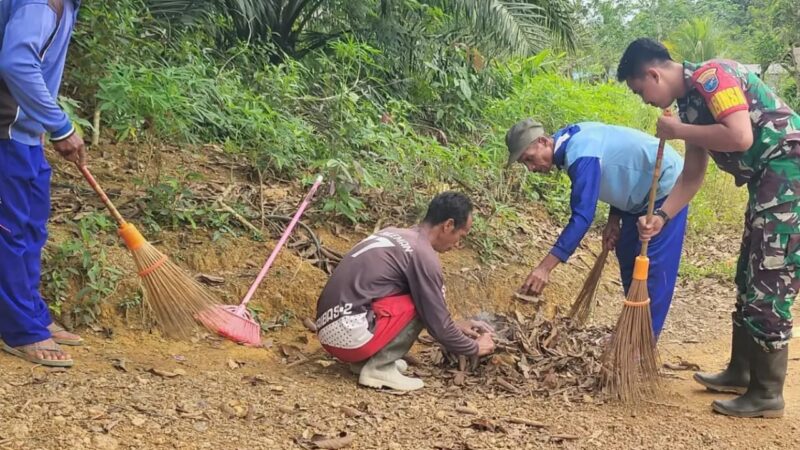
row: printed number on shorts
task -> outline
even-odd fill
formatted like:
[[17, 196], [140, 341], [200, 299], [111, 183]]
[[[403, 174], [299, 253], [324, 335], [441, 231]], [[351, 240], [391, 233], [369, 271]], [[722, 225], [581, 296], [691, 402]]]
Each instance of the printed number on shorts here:
[[343, 305], [338, 305], [326, 311], [317, 321], [318, 328], [332, 321], [337, 319], [341, 316], [350, 314], [352, 309], [352, 303], [347, 303]]

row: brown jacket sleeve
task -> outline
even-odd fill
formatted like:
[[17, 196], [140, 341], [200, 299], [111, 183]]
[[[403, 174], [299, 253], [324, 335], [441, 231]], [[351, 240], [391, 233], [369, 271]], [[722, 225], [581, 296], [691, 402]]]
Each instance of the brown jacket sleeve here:
[[465, 335], [456, 325], [452, 319], [445, 303], [443, 288], [443, 277], [438, 258], [433, 252], [421, 251], [413, 255], [407, 271], [407, 275], [410, 293], [419, 316], [429, 333], [450, 352], [458, 354], [472, 356], [478, 353], [478, 343]]

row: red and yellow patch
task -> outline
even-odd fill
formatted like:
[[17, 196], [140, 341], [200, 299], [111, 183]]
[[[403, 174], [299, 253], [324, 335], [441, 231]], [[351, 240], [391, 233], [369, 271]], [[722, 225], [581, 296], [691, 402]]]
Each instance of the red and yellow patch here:
[[709, 102], [709, 108], [715, 118], [719, 118], [732, 112], [742, 109], [747, 109], [747, 102], [743, 92], [738, 86], [733, 86], [717, 92], [712, 96]]
[[748, 109], [747, 100], [736, 76], [728, 72], [716, 62], [712, 62], [703, 66], [695, 72], [692, 78], [694, 85], [698, 92], [705, 100], [714, 118], [719, 120], [734, 112]]

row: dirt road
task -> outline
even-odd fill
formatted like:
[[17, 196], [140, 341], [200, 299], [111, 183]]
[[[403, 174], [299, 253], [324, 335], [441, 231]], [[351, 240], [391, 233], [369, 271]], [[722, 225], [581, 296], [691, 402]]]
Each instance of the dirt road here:
[[[193, 343], [175, 343], [126, 331], [109, 338], [89, 334], [89, 345], [74, 352], [79, 364], [72, 370], [60, 372], [34, 367], [6, 355], [0, 356], [0, 448], [19, 449], [172, 449], [216, 448], [235, 449], [298, 449], [316, 434], [334, 437], [344, 432], [354, 437], [350, 448], [361, 449], [634, 448], [800, 448], [800, 426], [795, 418], [800, 417], [800, 360], [793, 351], [786, 391], [786, 418], [774, 420], [737, 420], [713, 414], [708, 407], [712, 399], [721, 397], [703, 391], [691, 380], [691, 371], [671, 372], [665, 379], [665, 396], [633, 408], [593, 403], [566, 403], [562, 398], [538, 398], [465, 396], [444, 387], [434, 379], [427, 379], [428, 389], [402, 397], [357, 387], [354, 378], [340, 365], [314, 361], [289, 368], [281, 361], [280, 344], [316, 345], [308, 333], [298, 328], [267, 336], [270, 349], [253, 349], [208, 339]], [[688, 361], [710, 370], [724, 365], [728, 354], [728, 305], [721, 285], [691, 285], [681, 286], [661, 346], [664, 362]], [[478, 420], [500, 427], [493, 432], [474, 429], [469, 425]], [[512, 416], [542, 423], [542, 427], [507, 423]], [[466, 404], [480, 412], [475, 416], [456, 412], [456, 407]]]
[[[749, 449], [800, 448], [800, 341], [792, 345], [784, 420], [736, 420], [712, 414], [710, 400], [721, 397], [704, 392], [691, 379], [691, 371], [664, 372], [665, 395], [632, 409], [590, 400], [572, 404], [559, 397], [491, 396], [448, 388], [435, 378], [426, 377], [427, 389], [401, 397], [359, 387], [345, 368], [326, 360], [287, 367], [280, 346], [295, 345], [309, 352], [318, 346], [311, 333], [303, 330], [299, 319], [312, 313], [313, 304], [325, 280], [325, 273], [285, 250], [253, 303], [270, 316], [288, 313], [295, 316], [289, 328], [264, 335], [269, 348], [252, 349], [209, 338], [190, 343], [167, 341], [121, 321], [112, 301], [107, 303], [98, 332], [82, 329], [89, 345], [72, 351], [78, 365], [67, 371], [51, 371], [0, 353], [0, 449], [302, 449], [316, 433], [331, 438], [346, 432], [353, 449], [411, 449], [642, 448], [738, 448]], [[558, 230], [533, 214], [509, 252], [496, 267], [483, 264], [469, 250], [443, 254], [449, 301], [458, 313], [472, 313], [482, 309], [516, 310], [528, 315], [532, 307], [511, 301], [511, 294], [536, 260], [549, 250]], [[710, 371], [724, 366], [727, 358], [733, 293], [730, 285], [705, 279], [680, 283], [660, 345], [664, 362], [688, 361]], [[162, 247], [181, 251], [177, 256], [195, 271], [224, 277], [226, 284], [218, 289], [232, 303], [242, 296], [265, 256], [264, 244], [244, 238], [215, 241], [164, 233]], [[572, 299], [594, 258], [583, 250], [555, 273], [543, 306], [550, 313]], [[613, 261], [607, 270], [595, 321], [608, 324], [618, 316], [621, 297]], [[95, 163], [106, 184], [125, 191], [125, 181], [112, 160]], [[56, 216], [72, 217], [75, 193], [56, 185]], [[364, 235], [337, 236], [320, 229], [320, 237], [335, 250], [344, 251]], [[184, 158], [164, 165], [177, 174], [178, 168], [203, 166], [194, 154], [164, 152], [164, 158]], [[115, 266], [131, 271], [129, 257], [120, 245], [108, 249]], [[211, 180], [227, 186], [229, 172], [212, 163], [203, 187]], [[54, 240], [71, 232], [56, 219], [50, 229]], [[734, 248], [716, 251], [729, 259], [735, 252], [736, 237], [718, 240], [717, 247], [728, 240]], [[74, 174], [56, 173], [65, 186], [77, 182]], [[477, 410], [477, 416], [458, 413], [455, 407], [467, 405]], [[513, 416], [542, 424], [537, 426], [508, 423]], [[89, 192], [83, 208], [100, 208]], [[126, 280], [135, 282], [135, 275], [126, 272]]]

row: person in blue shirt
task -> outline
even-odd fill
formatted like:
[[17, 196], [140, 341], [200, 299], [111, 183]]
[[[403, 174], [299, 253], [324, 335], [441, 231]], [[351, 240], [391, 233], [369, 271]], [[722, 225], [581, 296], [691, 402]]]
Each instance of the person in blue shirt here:
[[0, 337], [6, 352], [38, 364], [67, 367], [73, 364], [72, 357], [57, 344], [79, 345], [83, 340], [54, 323], [39, 292], [41, 251], [47, 239], [47, 222], [50, 210], [50, 169], [43, 149], [44, 135], [48, 134], [54, 150], [69, 161], [84, 165], [85, 161], [84, 142], [56, 101], [65, 63], [68, 46], [79, 7], [79, 0], [0, 0]]
[[[607, 224], [603, 232], [603, 247], [616, 251], [626, 295], [631, 284], [635, 258], [641, 250], [636, 220], [646, 213], [659, 140], [635, 129], [593, 122], [582, 122], [561, 129], [551, 136], [547, 134], [541, 124], [529, 118], [516, 124], [507, 132], [506, 141], [509, 152], [508, 166], [520, 162], [531, 172], [547, 173], [555, 167], [566, 171], [571, 181], [570, 207], [572, 216], [550, 251], [524, 282], [520, 290], [524, 294], [540, 295], [548, 282], [550, 273], [559, 263], [566, 262], [576, 249], [593, 222], [598, 201], [610, 204]], [[648, 288], [651, 299], [651, 313], [655, 337], [660, 335], [670, 306], [679, 266], [687, 220], [688, 206], [669, 220], [658, 208], [655, 213], [663, 216], [668, 223], [663, 232], [650, 241], [648, 255], [650, 259]], [[657, 208], [666, 199], [682, 170], [684, 160], [670, 147], [666, 145], [657, 192]]]

